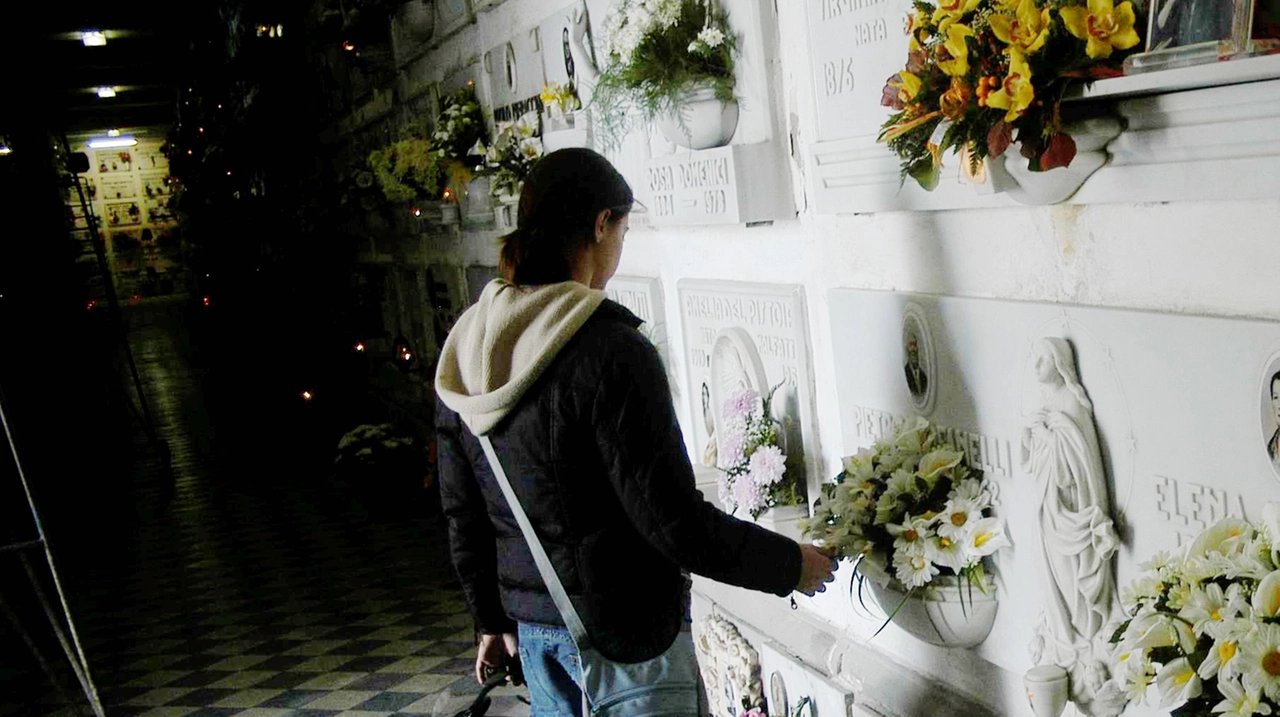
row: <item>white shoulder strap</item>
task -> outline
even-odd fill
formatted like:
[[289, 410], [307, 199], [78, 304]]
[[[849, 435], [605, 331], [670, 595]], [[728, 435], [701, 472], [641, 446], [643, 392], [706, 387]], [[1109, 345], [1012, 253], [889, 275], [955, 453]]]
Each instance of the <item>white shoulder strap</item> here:
[[492, 470], [529, 547], [539, 571], [557, 608], [561, 615], [572, 638], [580, 651], [587, 649], [590, 644], [584, 624], [569, 598], [511, 485], [488, 436], [478, 436]]

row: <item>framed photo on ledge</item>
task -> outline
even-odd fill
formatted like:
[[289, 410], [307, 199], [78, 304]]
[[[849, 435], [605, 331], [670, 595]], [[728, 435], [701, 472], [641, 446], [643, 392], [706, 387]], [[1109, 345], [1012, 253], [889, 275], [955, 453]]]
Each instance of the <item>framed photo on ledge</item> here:
[[1128, 57], [1125, 62], [1125, 73], [1130, 74], [1169, 69], [1280, 51], [1280, 36], [1276, 23], [1280, 18], [1280, 0], [1151, 0], [1147, 20], [1146, 52]]

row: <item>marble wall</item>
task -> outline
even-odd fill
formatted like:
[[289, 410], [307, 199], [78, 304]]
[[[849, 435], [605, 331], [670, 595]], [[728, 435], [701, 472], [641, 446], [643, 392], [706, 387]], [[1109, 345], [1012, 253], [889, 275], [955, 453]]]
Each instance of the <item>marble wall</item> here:
[[[1007, 206], [927, 212], [818, 213], [808, 170], [809, 145], [830, 134], [819, 123], [816, 66], [809, 50], [810, 15], [799, 2], [777, 2], [777, 55], [769, 59], [773, 123], [761, 122], [752, 129], [787, 145], [781, 170], [791, 175], [777, 186], [790, 193], [797, 215], [759, 225], [657, 226], [635, 217], [618, 273], [651, 281], [654, 318], [661, 318], [677, 405], [693, 461], [701, 461], [706, 430], [699, 393], [690, 390], [696, 334], [687, 330], [682, 302], [686, 283], [708, 280], [792, 285], [803, 294], [809, 394], [804, 405], [810, 487], [832, 478], [858, 438], [839, 388], [853, 362], [862, 357], [899, 357], [899, 341], [843, 332], [832, 289], [853, 289], [1008, 302], [1050, 302], [1098, 308], [1136, 309], [1178, 315], [1280, 320], [1280, 243], [1273, 238], [1280, 221], [1280, 198], [1234, 199], [1219, 186], [1215, 200], [1044, 206]], [[787, 601], [698, 580], [697, 613], [727, 616], [759, 650], [771, 642], [814, 674], [856, 695], [858, 703], [885, 715], [976, 714], [1029, 715], [1021, 675], [1030, 636], [999, 631], [979, 650], [949, 650], [927, 645], [893, 628], [872, 637], [880, 622], [854, 609], [846, 568], [832, 593], [790, 609]], [[1126, 529], [1147, 536], [1160, 535], [1171, 541], [1238, 507], [1239, 489], [1219, 472], [1199, 468], [1149, 477], [1150, 516]], [[479, 60], [479, 48], [494, 48], [563, 8], [563, 0], [509, 0], [478, 14], [476, 21], [404, 69], [405, 86], [422, 89]], [[495, 233], [425, 237], [415, 261], [464, 267], [497, 265]], [[639, 188], [648, 157], [670, 150], [635, 137], [613, 158]], [[1280, 481], [1258, 482], [1256, 499], [1280, 499]], [[597, 29], [607, 13], [608, 0], [588, 0]], [[997, 445], [990, 460], [1013, 462]], [[1254, 179], [1236, 177], [1243, 197]]]

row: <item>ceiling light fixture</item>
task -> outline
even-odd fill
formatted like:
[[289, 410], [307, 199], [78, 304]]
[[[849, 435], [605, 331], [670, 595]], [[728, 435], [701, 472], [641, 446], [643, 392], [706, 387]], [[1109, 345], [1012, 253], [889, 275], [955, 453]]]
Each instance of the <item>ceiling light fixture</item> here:
[[102, 138], [95, 138], [88, 141], [87, 146], [92, 149], [131, 147], [137, 145], [138, 141], [134, 137], [125, 135], [125, 136]]
[[81, 33], [81, 39], [84, 46], [104, 46], [108, 43], [105, 33], [97, 30], [86, 30]]
[[112, 98], [116, 96], [116, 92], [115, 87], [103, 86], [97, 88], [96, 93], [99, 98]]
[[112, 129], [108, 129], [107, 133], [108, 137], [117, 137], [121, 136], [121, 130], [113, 128]]
[[0, 142], [0, 156], [4, 156], [8, 155], [12, 153], [12, 149], [6, 144]]

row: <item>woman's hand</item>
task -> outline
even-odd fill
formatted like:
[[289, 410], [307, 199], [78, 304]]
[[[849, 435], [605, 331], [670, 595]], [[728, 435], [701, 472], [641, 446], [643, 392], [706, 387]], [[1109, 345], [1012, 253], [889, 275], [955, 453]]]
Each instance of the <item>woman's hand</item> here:
[[809, 596], [825, 591], [825, 584], [834, 581], [834, 572], [838, 566], [837, 562], [833, 557], [833, 553], [827, 548], [819, 548], [810, 544], [800, 545], [802, 556], [802, 569], [799, 583], [796, 588], [800, 592]]
[[516, 634], [507, 633], [500, 635], [480, 634], [475, 667], [475, 674], [478, 683], [483, 684], [493, 673], [501, 671], [505, 668], [509, 674], [513, 684], [518, 685], [523, 683], [522, 674], [518, 653], [518, 638]]

